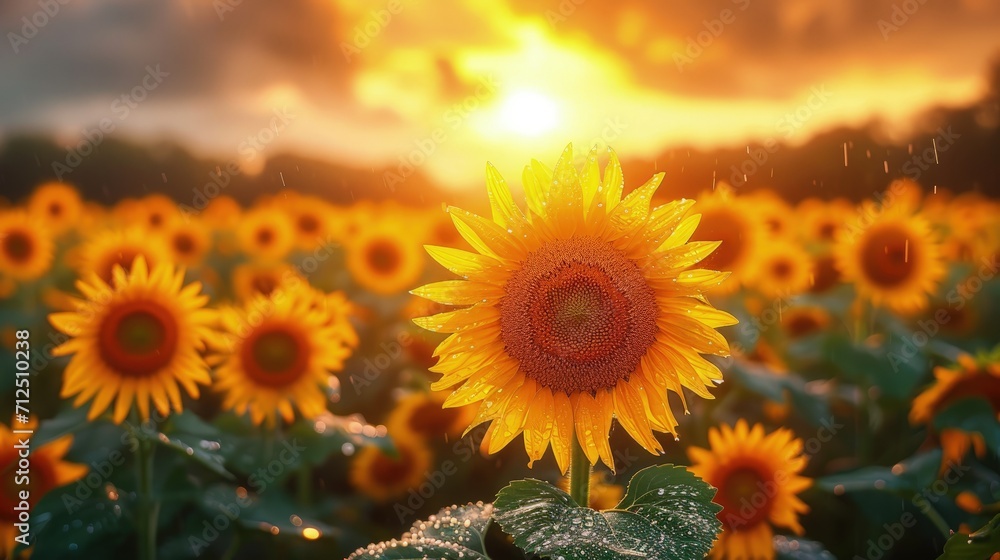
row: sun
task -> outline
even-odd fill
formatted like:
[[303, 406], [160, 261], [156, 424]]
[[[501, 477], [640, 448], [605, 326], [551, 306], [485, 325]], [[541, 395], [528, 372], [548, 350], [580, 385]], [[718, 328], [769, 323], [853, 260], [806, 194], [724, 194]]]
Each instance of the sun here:
[[501, 103], [498, 114], [501, 126], [516, 135], [534, 137], [553, 130], [559, 122], [560, 116], [558, 104], [548, 95], [532, 90], [516, 90], [507, 96]]

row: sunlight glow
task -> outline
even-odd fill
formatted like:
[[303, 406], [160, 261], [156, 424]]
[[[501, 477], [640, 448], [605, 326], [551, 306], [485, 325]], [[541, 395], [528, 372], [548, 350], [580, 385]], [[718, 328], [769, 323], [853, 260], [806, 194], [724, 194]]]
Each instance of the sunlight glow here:
[[552, 130], [560, 123], [559, 105], [551, 98], [539, 92], [527, 90], [516, 90], [505, 98], [499, 108], [499, 125], [509, 131], [522, 136], [536, 136]]

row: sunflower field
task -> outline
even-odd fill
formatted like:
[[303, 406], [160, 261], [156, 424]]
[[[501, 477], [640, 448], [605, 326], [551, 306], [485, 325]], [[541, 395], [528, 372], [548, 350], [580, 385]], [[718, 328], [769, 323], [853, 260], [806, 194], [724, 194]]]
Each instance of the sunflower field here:
[[0, 429], [0, 555], [8, 559], [143, 558], [560, 559], [943, 559], [998, 560], [1000, 550], [1000, 202], [975, 193], [951, 194], [904, 178], [888, 182], [868, 201], [808, 198], [793, 205], [765, 188], [745, 192], [720, 181], [693, 199], [674, 197], [665, 178], [624, 176], [616, 152], [594, 150], [580, 163], [570, 147], [547, 164], [533, 159], [511, 185], [490, 165], [468, 211], [435, 199], [422, 206], [363, 198], [348, 206], [284, 188], [245, 206], [224, 193], [195, 208], [160, 193], [98, 205], [68, 183], [50, 182], [0, 208], [0, 350], [4, 412]]

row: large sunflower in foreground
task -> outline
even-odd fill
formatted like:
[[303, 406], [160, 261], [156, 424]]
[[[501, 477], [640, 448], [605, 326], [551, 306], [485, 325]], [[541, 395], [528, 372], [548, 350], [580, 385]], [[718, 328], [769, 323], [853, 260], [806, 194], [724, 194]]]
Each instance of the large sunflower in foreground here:
[[184, 286], [184, 272], [164, 263], [148, 270], [145, 260], [139, 256], [128, 273], [116, 266], [111, 286], [95, 274], [77, 282], [77, 287], [86, 299], [74, 299], [75, 311], [50, 314], [49, 320], [56, 329], [72, 337], [52, 352], [58, 356], [74, 354], [65, 370], [61, 394], [64, 398], [75, 396], [74, 407], [92, 399], [88, 419], [94, 419], [110, 407], [114, 400], [113, 419], [117, 424], [123, 421], [134, 403], [144, 421], [149, 418], [150, 400], [161, 415], [182, 409], [180, 387], [195, 398], [199, 395], [198, 385], [211, 382], [208, 369], [199, 352], [212, 334], [213, 312], [203, 307], [209, 299], [200, 293], [201, 285], [197, 282]]
[[514, 203], [506, 185], [493, 166], [487, 166], [487, 186], [493, 217], [492, 221], [453, 207], [449, 209], [457, 229], [477, 252], [432, 246], [426, 248], [434, 259], [464, 279], [433, 283], [413, 293], [460, 309], [414, 320], [418, 325], [436, 332], [453, 333], [435, 349], [440, 361], [431, 369], [444, 375], [432, 388], [457, 388], [444, 404], [455, 407], [481, 401], [473, 426], [491, 420], [485, 448], [494, 454], [523, 432], [529, 464], [542, 457], [550, 443], [560, 470], [567, 470], [574, 432], [589, 461], [615, 467], [608, 439], [613, 417], [646, 449], [656, 454], [663, 450], [652, 431], [676, 433], [676, 420], [666, 397], [671, 390], [684, 399], [683, 386], [708, 399], [708, 388], [721, 380], [721, 372], [701, 354], [728, 355], [728, 341], [713, 329], [737, 322], [732, 316], [709, 305], [701, 292], [720, 283], [728, 274], [692, 268], [720, 244], [716, 242], [687, 243], [698, 224], [698, 215], [684, 217], [695, 201], [682, 200], [651, 208], [652, 197], [664, 175], [660, 173], [622, 199], [624, 183], [620, 164], [613, 151], [602, 179], [593, 150], [580, 176], [572, 165], [573, 149], [568, 145], [553, 171], [535, 160], [523, 172], [528, 211], [526, 215]]
[[715, 501], [724, 507], [717, 515], [725, 527], [711, 553], [713, 559], [770, 559], [774, 557], [772, 541], [772, 525], [790, 529], [797, 534], [803, 534], [803, 529], [798, 520], [798, 515], [808, 511], [808, 507], [796, 495], [811, 485], [811, 479], [799, 475], [808, 459], [801, 455], [802, 443], [790, 430], [780, 429], [766, 436], [760, 423], [751, 427], [741, 418], [733, 429], [726, 425], [709, 430], [710, 449], [691, 447], [686, 451], [694, 464], [689, 468], [693, 473], [718, 489]]
[[[934, 373], [936, 382], [914, 399], [909, 417], [911, 424], [932, 424], [934, 417], [962, 399], [973, 398], [985, 399], [1000, 419], [1000, 349], [991, 355], [976, 359], [968, 355], [961, 355], [954, 367], [936, 367]], [[943, 454], [941, 466], [942, 472], [952, 463], [961, 463], [971, 447], [978, 457], [983, 457], [987, 451], [983, 433], [955, 428], [941, 430], [940, 437]]]
[[31, 219], [28, 214], [22, 211], [0, 211], [0, 275], [5, 275], [17, 280], [33, 280], [45, 274], [52, 264], [54, 247], [49, 233]]
[[[0, 487], [0, 558], [15, 558], [11, 554], [15, 546], [14, 538], [18, 534], [14, 524], [20, 522], [14, 508], [22, 501], [19, 492], [26, 490], [30, 492], [28, 502], [33, 507], [49, 491], [82, 478], [90, 469], [85, 465], [64, 461], [63, 457], [72, 445], [73, 436], [64, 436], [31, 450], [30, 457], [30, 481], [28, 486], [13, 485], [19, 459], [18, 452], [15, 446], [23, 435], [16, 434], [4, 424], [0, 424], [0, 471], [8, 478]], [[34, 426], [16, 424], [17, 428], [29, 429]]]
[[933, 236], [930, 226], [922, 217], [907, 215], [901, 205], [879, 210], [870, 202], [864, 205], [863, 216], [877, 216], [869, 225], [858, 232], [849, 229], [841, 232], [834, 250], [837, 264], [846, 280], [855, 282], [859, 294], [870, 299], [875, 306], [885, 306], [898, 313], [909, 314], [920, 310], [927, 305], [927, 294], [933, 292], [946, 270], [941, 259], [939, 245]]
[[258, 295], [239, 308], [229, 308], [222, 311], [221, 322], [226, 335], [220, 340], [218, 351], [210, 361], [221, 364], [217, 371], [216, 389], [224, 393], [223, 406], [240, 414], [248, 413], [255, 425], [266, 421], [270, 427], [276, 424], [278, 413], [287, 423], [294, 420], [294, 404], [305, 418], [314, 418], [326, 411], [327, 398], [323, 388], [327, 383], [330, 372], [342, 370], [344, 361], [351, 353], [350, 345], [356, 335], [346, 316], [318, 304], [317, 296], [311, 288], [283, 289], [269, 297]]

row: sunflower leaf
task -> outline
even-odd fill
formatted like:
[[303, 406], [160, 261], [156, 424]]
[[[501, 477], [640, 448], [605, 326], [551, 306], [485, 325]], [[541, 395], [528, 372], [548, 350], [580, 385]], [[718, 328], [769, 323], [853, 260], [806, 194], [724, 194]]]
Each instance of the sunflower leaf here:
[[975, 432], [981, 434], [988, 448], [995, 453], [1000, 454], [1000, 423], [996, 418], [996, 414], [985, 395], [963, 398], [951, 404], [934, 417], [934, 425], [936, 429], [941, 430], [950, 428], [959, 429], [966, 432]]
[[489, 560], [485, 548], [485, 535], [493, 510], [493, 505], [479, 503], [471, 504], [464, 506], [451, 506], [442, 510], [424, 521], [417, 521], [401, 539], [370, 545], [353, 553], [347, 560], [416, 560], [430, 558], [445, 560]]
[[990, 555], [1000, 551], [1000, 514], [997, 514], [986, 526], [971, 534], [954, 534], [945, 544], [943, 554], [936, 560], [977, 560], [990, 558]]
[[495, 518], [503, 529], [514, 538], [514, 543], [530, 554], [567, 560], [673, 559], [703, 558], [710, 549], [721, 527], [716, 515], [722, 508], [711, 501], [716, 491], [684, 468], [671, 465], [661, 465], [643, 469], [633, 477], [621, 502], [614, 509], [602, 511], [577, 506], [567, 493], [545, 482], [531, 479], [515, 481], [500, 491], [494, 504]]

